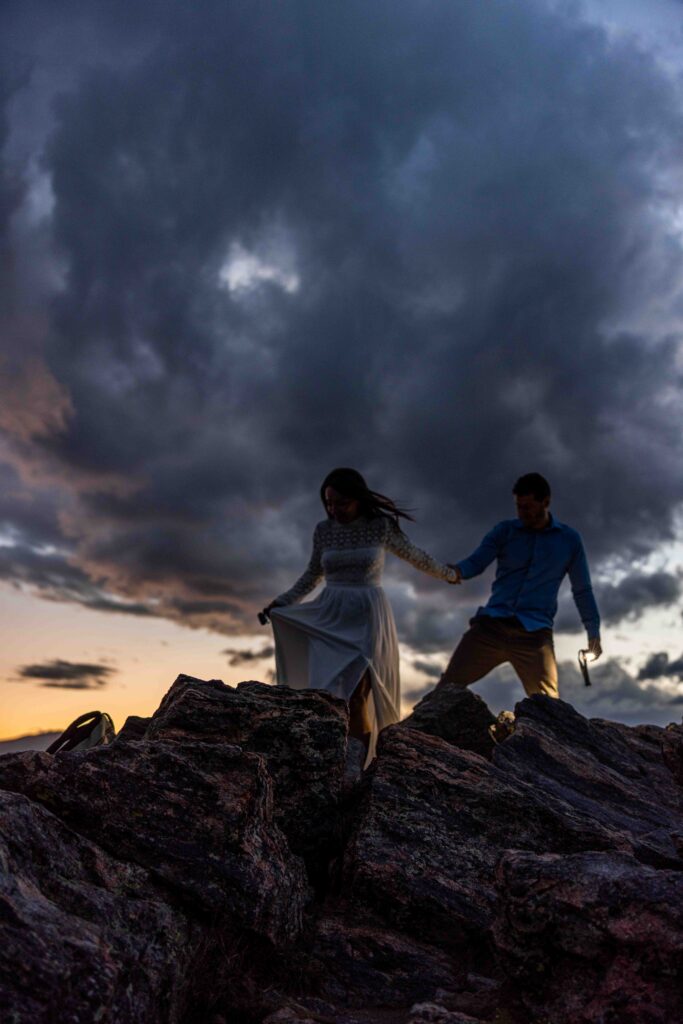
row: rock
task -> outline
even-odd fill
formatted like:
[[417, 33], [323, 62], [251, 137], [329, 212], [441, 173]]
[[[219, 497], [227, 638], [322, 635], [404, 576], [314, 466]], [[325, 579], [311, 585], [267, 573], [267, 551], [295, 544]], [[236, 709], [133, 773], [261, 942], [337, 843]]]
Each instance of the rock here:
[[535, 696], [518, 704], [516, 732], [493, 750], [480, 745], [493, 717], [473, 694], [459, 694], [439, 716], [425, 710], [380, 735], [377, 760], [362, 773], [347, 742], [347, 706], [325, 694], [246, 683], [234, 688], [181, 675], [151, 719], [130, 718], [112, 745], [78, 753], [19, 752], [0, 757], [0, 1020], [20, 1024], [195, 1024], [214, 1021], [280, 1024], [494, 1024], [670, 1024], [683, 1017], [676, 982], [682, 946], [683, 818], [679, 780], [682, 727], [626, 726], [584, 718], [563, 702]]
[[381, 922], [440, 949], [456, 954], [469, 969], [475, 969], [490, 940], [490, 929], [497, 900], [495, 869], [501, 853], [509, 848], [570, 853], [598, 849], [630, 849], [629, 837], [604, 826], [597, 807], [592, 814], [559, 800], [550, 800], [538, 777], [535, 785], [473, 753], [464, 751], [440, 739], [398, 726], [385, 730], [380, 739], [377, 763], [369, 774], [355, 829], [344, 852], [344, 897], [365, 914], [372, 913]]
[[676, 724], [670, 724], [663, 732], [661, 736], [662, 753], [664, 762], [678, 785], [683, 787], [683, 726]]
[[462, 968], [467, 969], [468, 950], [485, 936], [493, 917], [495, 898], [493, 879], [500, 844], [486, 842], [487, 834], [508, 832], [507, 821], [500, 818], [501, 806], [507, 807], [521, 794], [508, 788], [503, 777], [484, 758], [417, 730], [398, 727], [387, 728], [380, 737], [377, 761], [368, 778], [355, 829], [347, 845], [343, 868], [345, 897], [359, 913], [370, 914], [387, 926], [449, 953], [463, 957]]
[[[320, 999], [304, 997], [301, 1002], [295, 1002], [290, 1000], [271, 1013], [263, 1020], [262, 1024], [381, 1024], [377, 1017], [374, 1013], [368, 1014], [342, 1010]], [[381, 1019], [383, 1024], [394, 1024], [394, 1014], [389, 1020], [383, 1013]], [[402, 1017], [399, 1024], [403, 1024]]]
[[517, 998], [531, 1019], [550, 1019], [555, 1024], [601, 1024], [608, 1020], [623, 1024], [669, 1024], [683, 1019], [683, 991], [680, 982], [683, 954], [683, 874], [644, 866], [629, 856], [599, 853], [564, 856], [510, 852], [503, 856], [497, 873], [501, 899], [494, 931], [498, 954]]
[[125, 721], [123, 726], [116, 735], [115, 740], [136, 740], [143, 739], [151, 719], [150, 717], [129, 716]]
[[311, 938], [302, 952], [308, 963], [316, 991], [332, 1004], [359, 1008], [406, 1006], [418, 1000], [427, 998], [440, 988], [459, 988], [464, 978], [464, 971], [452, 958], [425, 943], [387, 928], [365, 923], [361, 914], [357, 918], [341, 913], [335, 916], [325, 916], [319, 921]]
[[0, 788], [23, 794], [47, 808], [77, 832], [119, 858], [144, 867], [169, 886], [194, 909], [238, 925], [274, 941], [294, 936], [300, 930], [308, 889], [302, 862], [289, 851], [286, 841], [273, 819], [271, 782], [261, 758], [229, 743], [201, 742], [178, 733], [177, 738], [121, 741], [81, 753], [22, 753], [0, 757]]
[[489, 758], [495, 745], [488, 730], [497, 721], [482, 699], [468, 689], [459, 689], [447, 686], [438, 686], [420, 701], [402, 725], [407, 728], [416, 729], [431, 735], [437, 736], [465, 750], [469, 750]]
[[164, 894], [143, 869], [115, 860], [89, 841], [76, 834], [45, 809], [20, 795], [0, 792], [0, 1019], [15, 1024], [68, 1021], [107, 1024], [175, 1024], [183, 1019], [188, 969], [200, 939], [199, 930], [168, 905]]
[[182, 738], [193, 738], [212, 745], [230, 743], [262, 757], [273, 784], [275, 820], [286, 836], [293, 851], [306, 859], [313, 873], [320, 862], [324, 865], [338, 845], [341, 822], [339, 808], [345, 764], [348, 723], [348, 711], [346, 703], [323, 692], [265, 685], [257, 682], [246, 682], [233, 689], [219, 681], [206, 682], [180, 675], [150, 722], [146, 735], [147, 739], [175, 741]]
[[456, 1011], [451, 1011], [440, 1005], [432, 1003], [415, 1004], [410, 1011], [408, 1024], [481, 1024], [480, 1020], [467, 1014]]
[[[599, 824], [612, 837], [608, 846], [600, 843], [583, 849], [612, 849], [631, 853], [644, 863], [665, 867], [683, 867], [677, 837], [683, 836], [683, 820], [680, 791], [663, 759], [661, 749], [664, 730], [654, 726], [630, 727], [597, 720], [588, 721], [565, 702], [535, 695], [516, 706], [516, 726], [514, 734], [494, 750], [493, 763], [503, 770], [508, 780], [532, 786], [552, 813], [560, 820]], [[546, 850], [558, 850], [556, 846], [547, 845]], [[563, 852], [575, 852], [567, 845]]]
[[[588, 722], [566, 705], [548, 698], [534, 698], [519, 705], [517, 732], [494, 752], [494, 762], [412, 728], [393, 726], [380, 736], [377, 762], [367, 775], [355, 825], [344, 854], [342, 893], [346, 922], [362, 917], [383, 933], [393, 932], [431, 949], [451, 954], [466, 971], [488, 970], [494, 961], [492, 927], [499, 899], [495, 873], [500, 856], [510, 849], [569, 855], [591, 851], [622, 852], [662, 867], [680, 863], [673, 838], [683, 823], [680, 810], [674, 808], [676, 788], [661, 758], [659, 733]], [[347, 986], [366, 986], [357, 968], [357, 980]], [[353, 964], [363, 959], [355, 953], [348, 961]]]
[[309, 1016], [308, 1012], [304, 1007], [290, 1004], [270, 1014], [264, 1019], [263, 1024], [319, 1024], [319, 1019]]

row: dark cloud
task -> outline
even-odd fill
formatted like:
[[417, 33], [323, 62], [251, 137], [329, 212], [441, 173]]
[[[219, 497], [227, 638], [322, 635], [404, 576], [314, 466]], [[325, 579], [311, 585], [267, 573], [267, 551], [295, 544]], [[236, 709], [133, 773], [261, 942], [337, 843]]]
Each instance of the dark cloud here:
[[[681, 577], [665, 571], [652, 572], [632, 572], [615, 585], [607, 583], [598, 583], [594, 587], [603, 625], [613, 625], [622, 621], [635, 621], [646, 611], [653, 608], [665, 608], [674, 605], [681, 596]], [[574, 632], [582, 628], [576, 609], [569, 597], [567, 584], [556, 620], [556, 628], [561, 631]]]
[[273, 657], [275, 648], [271, 645], [267, 645], [259, 649], [242, 649], [226, 648], [221, 652], [229, 657], [229, 666], [237, 666], [254, 662], [259, 662]]
[[[376, 487], [420, 508], [414, 539], [444, 559], [462, 558], [509, 508], [512, 481], [533, 468], [551, 478], [558, 517], [581, 529], [595, 567], [646, 554], [672, 537], [683, 492], [678, 331], [683, 260], [671, 212], [677, 208], [683, 122], [677, 86], [653, 58], [581, 22], [577, 7], [554, 11], [533, 0], [463, 4], [408, 0], [223, 4], [94, 3], [7, 5], [3, 17], [6, 54], [31, 70], [6, 97], [5, 168], [15, 167], [5, 288], [12, 314], [0, 344], [13, 373], [2, 383], [3, 460], [13, 466], [35, 501], [15, 500], [0, 510], [10, 535], [29, 545], [5, 558], [5, 576], [87, 603], [88, 586], [139, 610], [229, 633], [253, 629], [255, 609], [290, 584], [306, 563], [313, 524], [322, 516], [316, 488], [331, 465], [358, 464]], [[485, 592], [485, 579], [455, 592], [393, 563], [391, 577], [402, 639], [423, 652], [452, 646]], [[678, 578], [664, 573], [629, 578], [600, 594], [607, 622], [679, 597]], [[29, 553], [41, 536], [69, 553], [51, 567]], [[46, 571], [59, 574], [55, 587], [41, 586]]]
[[670, 686], [653, 684], [643, 685], [616, 659], [612, 658], [590, 667], [591, 687], [585, 687], [580, 671], [574, 662], [564, 662], [559, 666], [561, 695], [586, 716], [615, 719], [633, 724], [640, 722], [651, 722], [662, 725], [667, 724], [678, 717], [671, 709], [672, 700], [677, 695]]
[[439, 666], [422, 659], [414, 659], [411, 664], [414, 669], [426, 675], [431, 678], [439, 679], [443, 672], [443, 666], [439, 667]]
[[677, 601], [681, 593], [681, 577], [663, 571], [652, 573], [634, 573], [628, 576], [616, 586], [603, 586], [598, 588], [597, 595], [603, 620], [608, 624], [615, 623], [623, 619], [638, 619], [644, 610], [654, 607], [668, 607]]
[[70, 689], [98, 689], [107, 685], [111, 676], [115, 674], [117, 670], [107, 665], [72, 662], [59, 659], [47, 663], [26, 665], [18, 669], [18, 679], [24, 681], [37, 681], [38, 685], [46, 687]]
[[10, 542], [27, 545], [39, 549], [63, 544], [63, 535], [59, 525], [58, 514], [58, 501], [53, 491], [23, 482], [13, 467], [0, 461], [0, 539], [6, 543]]
[[645, 664], [640, 670], [638, 674], [638, 680], [654, 680], [664, 678], [672, 678], [683, 679], [683, 656], [671, 661], [667, 652], [658, 652], [651, 655]]
[[153, 613], [149, 606], [104, 593], [88, 575], [63, 554], [49, 550], [43, 551], [19, 544], [0, 546], [0, 578], [17, 586], [27, 586], [36, 591], [45, 599], [79, 604], [89, 609], [138, 616], [147, 616]]

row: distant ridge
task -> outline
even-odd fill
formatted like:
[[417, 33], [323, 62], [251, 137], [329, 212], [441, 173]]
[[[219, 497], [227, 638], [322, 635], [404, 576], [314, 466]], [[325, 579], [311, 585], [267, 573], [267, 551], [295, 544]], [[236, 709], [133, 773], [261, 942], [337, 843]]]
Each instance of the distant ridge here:
[[60, 733], [58, 732], [42, 732], [42, 733], [27, 735], [15, 738], [10, 740], [0, 741], [0, 754], [13, 753], [25, 750], [45, 750]]

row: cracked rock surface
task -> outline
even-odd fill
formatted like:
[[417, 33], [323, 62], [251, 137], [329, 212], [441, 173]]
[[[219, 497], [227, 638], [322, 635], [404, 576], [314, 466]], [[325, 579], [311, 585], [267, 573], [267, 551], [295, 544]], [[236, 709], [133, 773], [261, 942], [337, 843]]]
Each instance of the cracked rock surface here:
[[539, 696], [518, 703], [514, 735], [494, 747], [487, 732], [493, 716], [473, 693], [445, 693], [381, 735], [375, 762], [362, 774], [350, 762], [347, 705], [323, 693], [244, 683], [237, 687], [180, 675], [150, 719], [130, 718], [113, 744], [82, 753], [19, 753], [0, 756], [0, 1020], [18, 1024], [262, 1024], [467, 1024], [669, 1024], [683, 1018], [680, 982], [683, 952], [683, 823], [680, 725], [632, 727], [584, 718], [566, 703]]

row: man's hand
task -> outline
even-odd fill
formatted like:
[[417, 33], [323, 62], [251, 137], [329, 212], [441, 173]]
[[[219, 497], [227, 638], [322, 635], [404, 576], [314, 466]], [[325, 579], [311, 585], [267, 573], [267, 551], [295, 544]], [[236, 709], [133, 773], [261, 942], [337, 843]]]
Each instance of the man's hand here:
[[592, 656], [592, 660], [595, 661], [601, 656], [602, 652], [601, 642], [599, 637], [588, 637], [588, 651]]
[[454, 570], [456, 574], [456, 579], [453, 581], [448, 581], [454, 584], [460, 584], [462, 581], [462, 574], [460, 569], [458, 565], [450, 563], [446, 563], [447, 567]]

